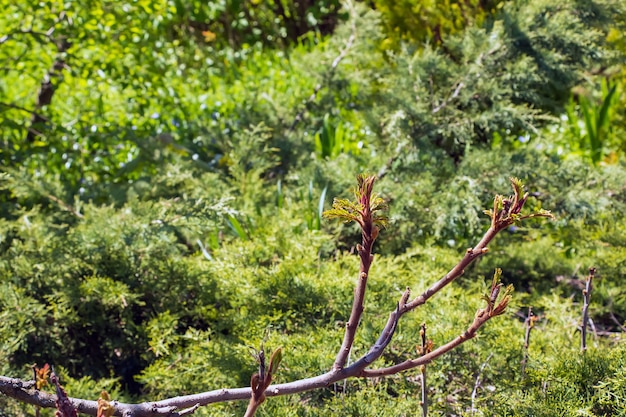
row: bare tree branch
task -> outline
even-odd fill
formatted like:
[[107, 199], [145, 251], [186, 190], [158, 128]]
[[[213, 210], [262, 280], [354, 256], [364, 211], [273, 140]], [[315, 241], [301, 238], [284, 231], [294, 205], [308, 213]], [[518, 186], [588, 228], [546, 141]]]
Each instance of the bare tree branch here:
[[444, 108], [453, 100], [458, 96], [461, 90], [465, 85], [463, 82], [459, 82], [456, 87], [452, 95], [432, 110], [432, 113], [435, 114]]
[[[191, 413], [199, 407], [213, 403], [248, 399], [252, 401], [247, 414], [251, 417], [266, 397], [294, 394], [330, 386], [334, 383], [354, 377], [372, 378], [394, 374], [426, 364], [474, 337], [479, 328], [492, 318], [504, 313], [511, 297], [512, 286], [507, 287], [502, 293], [502, 285], [499, 281], [501, 270], [496, 270], [490, 292], [482, 297], [488, 304], [477, 312], [472, 323], [461, 335], [434, 350], [422, 353], [420, 357], [381, 369], [366, 369], [381, 356], [391, 341], [401, 316], [423, 304], [444, 287], [463, 274], [464, 268], [473, 261], [487, 252], [487, 245], [497, 233], [509, 225], [527, 218], [536, 217], [551, 217], [550, 213], [544, 211], [529, 215], [520, 214], [527, 197], [519, 180], [511, 179], [515, 194], [508, 198], [495, 196], [493, 210], [486, 212], [492, 219], [492, 224], [478, 244], [467, 252], [460, 262], [447, 274], [418, 297], [409, 302], [410, 294], [409, 287], [405, 290], [377, 340], [369, 351], [352, 364], [346, 367], [346, 361], [353, 344], [359, 321], [363, 311], [363, 304], [369, 269], [373, 260], [372, 247], [378, 235], [379, 227], [385, 224], [386, 218], [377, 212], [385, 207], [383, 200], [372, 193], [375, 177], [358, 176], [357, 202], [335, 199], [332, 209], [324, 213], [326, 217], [333, 217], [356, 221], [362, 227], [362, 244], [358, 245], [361, 265], [350, 317], [347, 324], [343, 342], [331, 370], [321, 375], [281, 384], [269, 385], [280, 360], [275, 350], [268, 370], [261, 365], [258, 374], [253, 375], [251, 387], [215, 390], [197, 394], [175, 397], [155, 402], [128, 404], [111, 401], [110, 406], [114, 408], [114, 415], [124, 417], [180, 416]], [[25, 381], [0, 376], [0, 392], [25, 403], [48, 408], [54, 407], [58, 397], [35, 389], [35, 381]], [[70, 398], [69, 400], [78, 412], [95, 416], [98, 409], [98, 401]]]
[[51, 194], [45, 194], [46, 197], [52, 201], [56, 203], [64, 210], [79, 218], [84, 218], [83, 214], [82, 214], [77, 210], [76, 210], [72, 207], [57, 197]]
[[479, 314], [483, 311], [481, 310], [477, 314], [472, 324], [460, 335], [451, 341], [443, 345], [429, 353], [418, 358], [405, 361], [401, 363], [385, 368], [370, 370], [365, 369], [360, 372], [359, 376], [368, 378], [385, 376], [394, 374], [418, 367], [418, 366], [425, 365], [474, 337], [478, 329], [493, 317], [488, 314]]
[[622, 332], [626, 332], [626, 328], [617, 318], [613, 312], [614, 311], [611, 311], [609, 312], [611, 320], [615, 323]]

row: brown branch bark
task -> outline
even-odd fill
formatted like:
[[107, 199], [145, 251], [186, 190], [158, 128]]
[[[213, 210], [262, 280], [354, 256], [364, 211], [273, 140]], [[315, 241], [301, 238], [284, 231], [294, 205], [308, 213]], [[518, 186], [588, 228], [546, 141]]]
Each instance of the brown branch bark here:
[[[41, 82], [35, 109], [31, 116], [31, 128], [29, 128], [26, 138], [27, 142], [33, 142], [36, 136], [40, 136], [41, 134], [36, 128], [38, 124], [45, 122], [46, 118], [42, 116], [39, 112], [42, 108], [51, 104], [53, 96], [62, 78], [62, 72], [65, 67], [65, 60], [62, 56], [70, 46], [66, 41], [59, 41], [57, 44], [58, 52], [57, 57], [53, 65]], [[52, 80], [58, 80], [55, 84]]]
[[369, 236], [366, 236], [364, 230], [363, 235], [363, 244], [359, 246], [359, 253], [361, 260], [359, 276], [355, 290], [353, 304], [349, 320], [346, 325], [346, 330], [342, 344], [333, 366], [334, 369], [340, 369], [344, 367], [351, 350], [359, 323], [364, 309], [364, 302], [367, 285], [367, 281], [371, 264], [373, 260], [373, 256], [371, 252], [374, 241], [371, 236], [371, 230]]
[[[31, 117], [31, 125], [27, 132], [26, 141], [33, 142], [37, 136], [42, 135], [37, 126], [47, 120], [41, 115], [39, 111], [44, 107], [50, 105], [55, 92], [63, 78], [63, 71], [66, 66], [66, 60], [65, 55], [71, 44], [66, 37], [62, 36], [58, 37], [53, 37], [55, 26], [53, 25], [46, 33], [40, 34], [55, 44], [57, 51], [57, 56], [52, 66], [45, 75], [40, 84], [36, 105]], [[71, 25], [72, 21], [66, 16], [65, 12], [61, 12], [54, 25], [66, 19]], [[25, 33], [37, 34], [31, 31]]]
[[379, 225], [386, 224], [386, 218], [376, 213], [386, 207], [382, 199], [373, 194], [373, 187], [377, 177], [361, 175], [357, 177], [358, 186], [355, 192], [356, 202], [335, 199], [332, 209], [324, 213], [325, 217], [339, 218], [345, 221], [354, 221], [358, 223], [362, 232], [362, 243], [356, 246], [360, 259], [360, 267], [358, 279], [355, 289], [351, 313], [347, 323], [343, 341], [334, 363], [333, 370], [339, 370], [344, 367], [351, 351], [360, 319], [364, 309], [364, 302], [368, 276], [371, 265], [373, 261], [372, 248], [379, 232]]
[[443, 345], [429, 353], [418, 358], [404, 361], [404, 362], [388, 367], [374, 370], [362, 370], [358, 376], [370, 378], [385, 376], [394, 374], [428, 364], [438, 357], [446, 353], [474, 337], [478, 329], [488, 321], [492, 317], [484, 314], [481, 318], [477, 316], [472, 324], [460, 335], [451, 341]]
[[467, 250], [462, 260], [441, 279], [431, 286], [425, 292], [408, 303], [402, 308], [403, 312], [410, 311], [423, 304], [434, 295], [457, 278], [461, 276], [465, 272], [465, 268], [471, 264], [475, 260], [488, 252], [487, 246], [500, 230], [490, 227], [478, 244], [473, 248]]

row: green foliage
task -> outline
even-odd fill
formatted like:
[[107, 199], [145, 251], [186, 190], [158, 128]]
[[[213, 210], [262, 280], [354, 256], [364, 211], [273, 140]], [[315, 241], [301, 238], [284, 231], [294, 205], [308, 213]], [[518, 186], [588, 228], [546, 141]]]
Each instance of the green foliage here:
[[[474, 26], [447, 38], [441, 48], [431, 45], [419, 49], [414, 43], [404, 43], [398, 52], [388, 54], [389, 65], [381, 66], [375, 61], [369, 64], [364, 60], [362, 65], [371, 70], [371, 75], [363, 77], [363, 69], [350, 79], [359, 86], [359, 92], [368, 97], [364, 110], [369, 120], [375, 120], [378, 133], [384, 138], [389, 149], [401, 148], [397, 159], [425, 160], [442, 150], [458, 161], [469, 147], [491, 144], [495, 134], [506, 139], [509, 144], [528, 132], [536, 132], [559, 116], [569, 97], [569, 90], [583, 80], [585, 71], [601, 62], [609, 62], [614, 54], [603, 45], [603, 33], [596, 28], [607, 19], [608, 11], [590, 4], [587, 9], [579, 9], [577, 4], [565, 4], [556, 8], [549, 2], [536, 1], [528, 3], [505, 3], [490, 23], [483, 26]], [[411, 161], [402, 165], [411, 170]]]
[[[502, 286], [516, 286], [510, 309], [525, 312], [530, 304], [540, 317], [529, 348], [528, 377], [520, 375], [524, 326], [514, 314], [501, 316], [461, 348], [428, 365], [431, 415], [624, 415], [624, 348], [600, 335], [584, 357], [577, 352], [581, 294], [571, 284], [592, 264], [600, 270], [590, 308], [597, 329], [618, 334], [626, 319], [625, 274], [626, 167], [623, 160], [623, 66], [618, 61], [623, 20], [614, 2], [425, 2], [350, 2], [343, 11], [336, 0], [317, 2], [270, 1], [58, 3], [3, 2], [0, 20], [0, 166], [0, 367], [3, 375], [31, 378], [31, 364], [54, 364], [69, 394], [95, 400], [103, 387], [117, 400], [138, 401], [248, 384], [257, 367], [252, 352], [263, 342], [270, 352], [281, 345], [282, 359], [274, 381], [281, 383], [326, 372], [332, 364], [350, 308], [358, 266], [353, 247], [361, 235], [354, 225], [322, 221], [329, 196], [338, 196], [334, 215], [357, 221], [363, 205], [344, 199], [356, 172], [381, 172], [378, 203], [389, 201], [388, 223], [378, 236], [362, 321], [351, 358], [364, 353], [374, 341], [407, 285], [416, 295], [446, 273], [487, 228], [494, 194], [508, 192], [510, 176], [525, 182], [531, 211], [551, 210], [557, 219], [540, 227], [532, 221], [510, 227], [492, 243], [489, 254], [430, 302], [402, 320], [380, 366], [415, 357], [421, 323], [426, 322], [435, 348], [458, 336], [472, 321], [495, 269], [502, 268]], [[419, 406], [417, 374], [411, 372], [380, 381], [351, 380], [322, 390], [266, 400], [257, 415], [344, 415], [381, 416], [414, 415]], [[242, 415], [246, 404], [232, 403], [200, 408], [198, 415]], [[27, 415], [30, 409], [1, 397], [0, 414]], [[55, 92], [47, 104], [38, 97], [47, 72]], [[482, 382], [472, 406], [472, 389], [480, 373]]]
[[585, 354], [563, 355], [551, 364], [538, 363], [529, 371], [528, 379], [524, 381], [525, 391], [523, 395], [500, 399], [501, 403], [494, 408], [497, 415], [516, 416], [582, 415], [595, 416], [624, 416], [624, 388], [615, 382], [623, 373], [626, 357], [623, 347], [612, 349], [608, 354], [594, 351]]
[[[153, 314], [175, 306], [187, 312], [181, 317], [189, 323], [205, 323], [216, 319], [216, 311], [209, 303], [216, 298], [211, 289], [215, 284], [209, 276], [199, 280], [201, 270], [189, 268], [197, 260], [181, 258], [182, 254], [197, 251], [191, 242], [219, 224], [219, 218], [225, 209], [219, 201], [212, 204], [198, 201], [186, 207], [173, 201], [163, 200], [159, 203], [134, 201], [118, 210], [111, 207], [84, 206], [84, 221], [68, 230], [61, 225], [47, 225], [38, 221], [40, 213], [24, 212], [18, 220], [23, 225], [3, 255], [1, 266], [3, 275], [11, 278], [4, 290], [14, 292], [25, 283], [35, 297], [29, 304], [29, 309], [23, 319], [37, 320], [27, 333], [16, 339], [25, 345], [13, 343], [8, 351], [14, 361], [46, 360], [69, 368], [74, 375], [78, 372], [72, 357], [83, 357], [88, 362], [89, 375], [106, 376], [113, 367], [122, 375], [132, 375], [142, 361], [141, 342], [146, 337], [139, 326]], [[11, 321], [2, 324], [2, 332], [11, 332]], [[18, 297], [20, 302], [28, 301], [28, 297]], [[2, 340], [16, 340], [14, 335]], [[185, 234], [194, 229], [195, 236]], [[27, 326], [17, 326], [26, 332]], [[65, 350], [74, 352], [70, 357]]]
[[170, 1], [169, 7], [175, 10], [177, 17], [171, 29], [175, 35], [191, 34], [197, 37], [202, 36], [206, 42], [216, 44], [222, 47], [226, 45], [239, 47], [246, 44], [263, 43], [283, 46], [312, 30], [318, 30], [325, 33], [331, 32], [342, 16], [338, 13], [341, 3], [337, 0], [311, 1], [273, 0], [269, 1], [251, 0], [243, 1], [221, 0], [208, 3], [199, 1], [188, 2]]
[[[101, 190], [103, 184], [121, 184], [154, 175], [161, 164], [179, 160], [190, 161], [201, 172], [217, 170], [229, 165], [222, 157], [231, 149], [231, 133], [241, 133], [262, 121], [271, 127], [272, 121], [284, 116], [274, 114], [278, 108], [294, 109], [301, 97], [310, 94], [310, 84], [285, 57], [283, 50], [261, 55], [258, 48], [249, 46], [241, 50], [221, 49], [216, 52], [197, 37], [175, 36], [165, 28], [186, 21], [171, 4], [106, 4], [62, 11], [51, 3], [45, 3], [35, 10], [21, 9], [6, 4], [8, 37], [0, 46], [0, 59], [7, 67], [2, 86], [3, 96], [0, 122], [5, 126], [2, 142], [2, 162], [7, 167], [23, 167], [44, 176], [58, 175], [63, 177], [64, 187], [74, 195], [80, 190], [86, 199], [105, 200], [111, 190]], [[38, 91], [44, 75], [62, 55], [66, 66], [52, 80], [53, 95], [49, 104], [39, 108]], [[33, 128], [38, 133], [32, 138], [28, 135], [32, 111], [43, 117]], [[59, 39], [66, 41], [72, 46], [64, 53], [57, 52], [53, 43]], [[292, 95], [276, 97], [275, 90], [291, 91]], [[284, 77], [287, 72], [299, 80], [293, 84]], [[36, 35], [50, 31], [55, 36], [48, 38]], [[222, 84], [223, 79], [239, 80], [230, 84]], [[267, 76], [264, 83], [256, 83], [263, 74]], [[238, 66], [241, 61], [248, 62], [249, 68]], [[21, 82], [24, 73], [29, 75], [27, 83]], [[67, 19], [59, 19], [55, 13], [61, 13]], [[20, 63], [15, 67], [8, 64], [16, 60]], [[248, 60], [244, 58], [255, 55], [258, 59]]]
[[578, 97], [578, 107], [572, 97], [569, 104], [566, 108], [568, 127], [573, 143], [572, 150], [578, 150], [591, 159], [595, 165], [606, 157], [607, 152], [617, 150], [615, 145], [620, 142], [616, 140], [612, 123], [618, 106], [620, 93], [616, 84], [611, 85], [604, 79], [601, 85], [602, 92], [598, 104], [583, 95]]
[[389, 37], [383, 45], [392, 46], [400, 40], [409, 40], [419, 43], [429, 41], [438, 44], [446, 40], [448, 36], [459, 32], [469, 26], [475, 25], [480, 26], [501, 2], [497, 1], [458, 1], [454, 0], [440, 1], [427, 1], [405, 0], [399, 1], [375, 0], [374, 4], [381, 13], [386, 31]]
[[341, 122], [336, 125], [338, 126], [333, 126], [328, 113], [324, 115], [321, 131], [315, 134], [315, 138], [316, 154], [321, 158], [333, 158], [342, 153], [349, 153], [358, 154], [362, 146], [362, 142], [358, 142], [350, 138], [351, 132], [346, 130]]

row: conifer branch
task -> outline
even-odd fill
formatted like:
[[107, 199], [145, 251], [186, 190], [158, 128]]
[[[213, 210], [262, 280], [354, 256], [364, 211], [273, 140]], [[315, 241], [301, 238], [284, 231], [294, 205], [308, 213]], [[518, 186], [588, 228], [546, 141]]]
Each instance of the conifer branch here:
[[432, 110], [432, 114], [434, 114], [438, 112], [444, 108], [453, 100], [458, 96], [461, 90], [465, 85], [463, 82], [459, 82], [451, 96], [441, 103]]
[[44, 195], [50, 200], [54, 202], [62, 209], [68, 212], [78, 218], [83, 219], [84, 215], [77, 210], [73, 208], [68, 204], [67, 205], [64, 201], [57, 197], [51, 194], [48, 193]]

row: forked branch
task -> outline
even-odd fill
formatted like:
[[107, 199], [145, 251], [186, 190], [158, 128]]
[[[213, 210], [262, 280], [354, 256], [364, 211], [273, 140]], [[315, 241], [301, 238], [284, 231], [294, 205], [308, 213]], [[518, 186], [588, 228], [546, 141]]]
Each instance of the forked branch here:
[[[268, 371], [265, 367], [264, 356], [259, 362], [259, 372], [252, 376], [251, 387], [230, 389], [223, 389], [138, 404], [126, 404], [107, 400], [107, 410], [117, 416], [130, 417], [179, 416], [191, 413], [198, 407], [213, 403], [237, 400], [250, 400], [246, 416], [252, 416], [260, 404], [268, 397], [293, 394], [326, 387], [336, 382], [355, 377], [377, 377], [390, 375], [427, 364], [475, 336], [479, 328], [492, 318], [504, 313], [511, 298], [512, 286], [504, 288], [500, 281], [501, 270], [496, 270], [490, 290], [483, 296], [486, 305], [477, 312], [472, 323], [456, 338], [432, 350], [421, 352], [421, 356], [386, 368], [368, 369], [382, 354], [391, 341], [401, 316], [425, 303], [436, 293], [462, 275], [466, 267], [476, 259], [488, 252], [487, 246], [498, 233], [509, 226], [533, 217], [553, 217], [548, 211], [542, 211], [526, 215], [520, 214], [528, 196], [519, 180], [511, 179], [514, 193], [511, 197], [495, 196], [493, 210], [485, 211], [491, 218], [491, 225], [482, 238], [474, 247], [467, 250], [461, 261], [444, 276], [420, 295], [412, 299], [410, 289], [405, 290], [374, 345], [351, 365], [345, 366], [363, 313], [369, 271], [373, 261], [372, 248], [381, 227], [385, 226], [387, 218], [379, 212], [386, 208], [384, 201], [372, 192], [376, 177], [359, 176], [355, 193], [356, 201], [335, 199], [332, 210], [325, 212], [325, 216], [358, 223], [362, 231], [362, 243], [356, 246], [360, 259], [360, 268], [350, 316], [348, 320], [342, 344], [331, 369], [324, 374], [287, 383], [271, 385], [272, 377], [278, 365], [282, 352], [278, 350], [272, 356]], [[54, 407], [58, 397], [39, 390], [43, 385], [39, 382], [0, 377], [0, 392], [20, 401], [42, 407]], [[70, 398], [72, 405], [81, 413], [96, 416], [103, 403], [81, 399]]]

